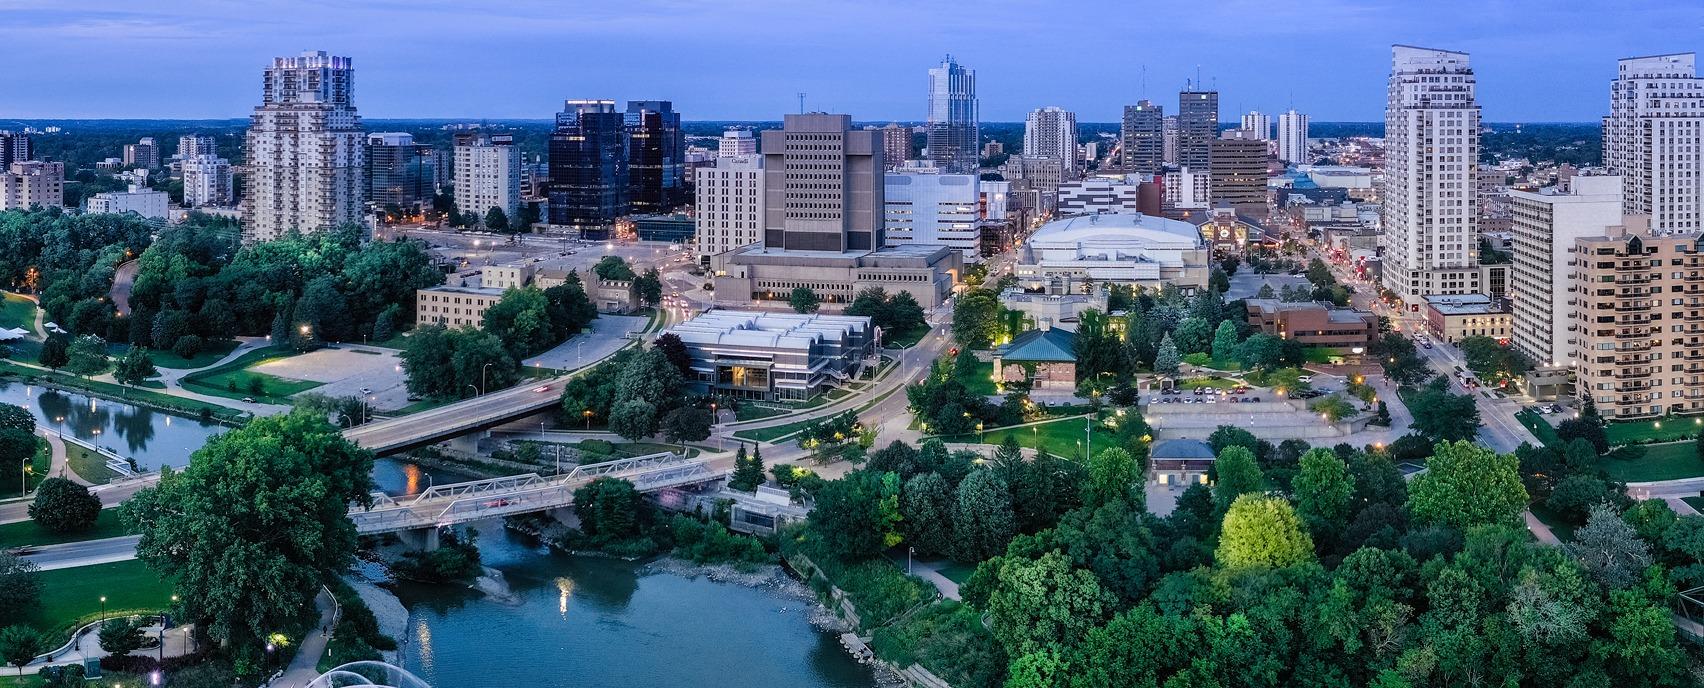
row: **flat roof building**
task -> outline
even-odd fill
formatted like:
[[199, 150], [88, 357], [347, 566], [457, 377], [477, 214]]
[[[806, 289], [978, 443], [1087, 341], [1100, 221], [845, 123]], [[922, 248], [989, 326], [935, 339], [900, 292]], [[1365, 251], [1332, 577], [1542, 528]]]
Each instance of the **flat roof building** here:
[[438, 324], [450, 329], [465, 327], [482, 328], [486, 310], [502, 298], [505, 289], [491, 287], [440, 286], [416, 290], [416, 326]]
[[1565, 366], [1573, 362], [1568, 341], [1576, 335], [1567, 331], [1565, 314], [1570, 311], [1569, 302], [1580, 297], [1571, 291], [1575, 242], [1582, 237], [1602, 236], [1608, 227], [1622, 224], [1622, 178], [1614, 176], [1576, 177], [1570, 193], [1540, 193], [1513, 191], [1509, 193], [1513, 211], [1513, 265], [1511, 291], [1513, 295], [1513, 345], [1540, 366]]
[[1055, 281], [1088, 279], [1102, 283], [1113, 282], [1158, 288], [1165, 284], [1174, 284], [1188, 291], [1206, 286], [1210, 268], [1209, 252], [1195, 226], [1183, 221], [1136, 213], [1119, 213], [1069, 217], [1044, 224], [1019, 249], [1015, 274], [1025, 291], [1042, 291]]
[[869, 317], [816, 314], [774, 313], [727, 310], [713, 310], [666, 330], [682, 339], [692, 359], [688, 382], [701, 392], [764, 400], [813, 398], [832, 385], [855, 378], [865, 366], [875, 365], [875, 333]]
[[1292, 340], [1304, 345], [1350, 350], [1367, 347], [1378, 335], [1378, 320], [1376, 315], [1370, 312], [1338, 307], [1326, 302], [1286, 302], [1275, 299], [1249, 299], [1245, 301], [1248, 323], [1265, 333]]
[[1454, 343], [1469, 336], [1483, 336], [1501, 340], [1509, 339], [1512, 329], [1512, 315], [1506, 307], [1484, 294], [1454, 294], [1450, 295], [1431, 295], [1426, 297], [1428, 326], [1433, 335], [1447, 342]]

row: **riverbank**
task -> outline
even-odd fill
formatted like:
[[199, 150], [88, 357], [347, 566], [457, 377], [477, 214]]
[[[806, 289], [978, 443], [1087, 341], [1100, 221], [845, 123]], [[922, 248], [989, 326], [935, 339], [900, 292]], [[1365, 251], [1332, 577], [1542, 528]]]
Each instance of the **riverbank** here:
[[129, 404], [190, 419], [214, 422], [231, 427], [240, 427], [250, 416], [245, 412], [219, 405], [175, 396], [141, 388], [130, 387], [86, 379], [62, 373], [25, 366], [9, 361], [0, 361], [0, 378], [15, 380], [27, 385], [36, 385]]

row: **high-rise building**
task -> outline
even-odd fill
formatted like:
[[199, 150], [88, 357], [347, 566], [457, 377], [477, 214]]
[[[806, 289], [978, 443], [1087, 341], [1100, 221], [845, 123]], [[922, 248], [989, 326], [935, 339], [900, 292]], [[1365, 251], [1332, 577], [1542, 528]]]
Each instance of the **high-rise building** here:
[[1477, 224], [1480, 109], [1475, 100], [1475, 76], [1466, 53], [1395, 45], [1388, 87], [1385, 129], [1386, 154], [1382, 215], [1384, 256], [1383, 283], [1417, 313], [1425, 296], [1471, 294], [1481, 292]]
[[33, 159], [33, 149], [30, 137], [26, 134], [4, 130], [0, 130], [0, 171], [9, 170], [11, 163], [27, 161]]
[[1055, 158], [1035, 157], [1024, 155], [1012, 155], [1000, 167], [1001, 175], [1011, 183], [1011, 192], [1021, 198], [1023, 206], [1044, 214], [1052, 213], [1056, 209], [1058, 188], [1066, 180], [1065, 163]]
[[1245, 130], [1226, 131], [1225, 137], [1211, 141], [1210, 188], [1211, 203], [1216, 207], [1229, 206], [1242, 213], [1265, 218], [1267, 207], [1267, 146], [1265, 141], [1253, 137], [1253, 133]]
[[1162, 123], [1162, 146], [1163, 162], [1168, 165], [1178, 164], [1179, 156], [1179, 120], [1177, 115], [1164, 116]]
[[570, 100], [565, 102], [565, 110], [558, 114], [549, 145], [549, 223], [579, 230], [584, 238], [601, 240], [609, 237], [616, 219], [628, 213], [629, 203], [628, 134], [623, 113], [617, 111], [613, 100]]
[[159, 167], [160, 157], [159, 147], [153, 137], [143, 137], [135, 144], [124, 144], [122, 151], [122, 160], [124, 165], [138, 167], [144, 169], [153, 169]]
[[1027, 156], [1055, 158], [1062, 161], [1067, 169], [1075, 169], [1077, 157], [1077, 127], [1074, 113], [1055, 106], [1050, 106], [1031, 111], [1027, 116], [1023, 144], [1023, 154]]
[[1704, 299], [1695, 288], [1704, 278], [1704, 252], [1698, 251], [1698, 237], [1685, 234], [1655, 235], [1647, 229], [1645, 215], [1628, 215], [1621, 224], [1596, 235], [1577, 238], [1573, 246], [1569, 312], [1557, 315], [1571, 332], [1570, 359], [1577, 361], [1575, 390], [1579, 398], [1593, 401], [1599, 413], [1610, 420], [1657, 418], [1667, 415], [1691, 415], [1704, 411], [1704, 331], [1696, 323], [1704, 317]]
[[719, 140], [717, 156], [721, 158], [754, 156], [757, 152], [757, 140], [751, 130], [745, 129], [730, 129], [725, 131]]
[[1622, 225], [1621, 180], [1614, 176], [1574, 177], [1568, 193], [1554, 193], [1555, 187], [1543, 190], [1553, 193], [1510, 191], [1513, 214], [1513, 323], [1512, 342], [1514, 347], [1540, 366], [1565, 366], [1575, 363], [1568, 341], [1578, 335], [1568, 330], [1566, 314], [1572, 310], [1569, 303], [1582, 297], [1571, 288], [1575, 244], [1580, 238], [1604, 235], [1609, 227]]
[[391, 210], [414, 211], [429, 203], [437, 191], [435, 170], [431, 166], [436, 161], [429, 153], [430, 147], [416, 143], [411, 134], [396, 132], [375, 132], [366, 136], [367, 187], [367, 199], [380, 209]]
[[211, 154], [199, 154], [181, 160], [183, 187], [183, 206], [190, 208], [209, 206], [230, 206], [233, 201], [233, 180], [229, 161]]
[[501, 209], [510, 225], [520, 222], [521, 202], [521, 156], [512, 134], [487, 134], [479, 131], [456, 134], [454, 141], [454, 195], [457, 209], [464, 213], [472, 213], [482, 221], [493, 208]]
[[944, 171], [950, 173], [971, 173], [978, 168], [979, 131], [978, 104], [975, 88], [975, 72], [960, 65], [949, 54], [939, 67], [929, 69], [929, 93], [926, 148], [928, 158]]
[[884, 214], [886, 245], [895, 246], [910, 244], [943, 245], [959, 250], [967, 262], [979, 259], [981, 239], [980, 220], [981, 215], [979, 179], [977, 174], [946, 174], [926, 164], [904, 166], [885, 175]]
[[243, 204], [244, 232], [248, 240], [269, 240], [291, 231], [311, 232], [362, 221], [365, 202], [365, 139], [352, 97], [353, 66], [351, 58], [329, 55], [323, 51], [310, 51], [296, 57], [277, 57], [263, 73], [263, 103], [254, 109], [245, 142], [247, 171]]
[[1621, 59], [1616, 77], [1611, 83], [1611, 114], [1603, 120], [1604, 164], [1622, 177], [1624, 213], [1648, 215], [1653, 234], [1694, 233], [1704, 230], [1704, 80], [1696, 76], [1694, 53]]
[[1117, 180], [1105, 177], [1090, 177], [1082, 180], [1064, 183], [1059, 187], [1057, 209], [1059, 216], [1107, 213], [1139, 213], [1139, 184], [1124, 180]]
[[18, 161], [11, 164], [0, 176], [0, 210], [25, 209], [33, 207], [63, 206], [64, 164], [60, 162]]
[[1292, 109], [1278, 116], [1278, 158], [1286, 163], [1305, 164], [1311, 161], [1308, 155], [1308, 139], [1309, 119], [1307, 115]]
[[1166, 151], [1165, 124], [1167, 118], [1163, 115], [1163, 107], [1144, 99], [1133, 105], [1124, 107], [1120, 133], [1121, 143], [1121, 165], [1126, 171], [1146, 175], [1158, 173], [1167, 160]]
[[884, 153], [885, 165], [889, 170], [902, 165], [912, 158], [912, 132], [910, 128], [902, 126], [897, 123], [890, 123], [880, 129]]
[[1177, 164], [1199, 170], [1207, 170], [1210, 166], [1210, 151], [1213, 141], [1218, 138], [1218, 104], [1219, 94], [1215, 91], [1186, 90], [1179, 93], [1178, 131], [1177, 138]]
[[881, 140], [873, 131], [850, 129], [850, 116], [815, 113], [786, 116], [783, 129], [762, 132], [766, 191], [770, 200], [765, 210], [764, 246], [786, 250], [825, 251], [867, 251], [882, 247], [884, 229], [882, 196], [884, 188]]
[[628, 101], [625, 119], [629, 140], [629, 211], [636, 214], [653, 214], [671, 211], [686, 201], [684, 152], [686, 148], [679, 113], [673, 111], [671, 101]]
[[764, 168], [762, 158], [753, 153], [745, 156], [721, 156], [713, 166], [697, 168], [695, 180], [695, 237], [698, 256], [705, 257], [759, 243], [762, 239], [762, 228], [765, 216]]
[[179, 136], [178, 148], [175, 155], [181, 160], [187, 159], [199, 155], [217, 155], [216, 139], [212, 135], [194, 134]]
[[1166, 213], [1175, 215], [1186, 211], [1206, 209], [1210, 207], [1210, 176], [1207, 172], [1175, 167], [1167, 170], [1163, 178], [1163, 196], [1162, 207]]
[[1250, 133], [1253, 139], [1262, 140], [1270, 140], [1272, 136], [1271, 131], [1272, 120], [1269, 115], [1256, 111], [1251, 111], [1241, 116], [1241, 129]]

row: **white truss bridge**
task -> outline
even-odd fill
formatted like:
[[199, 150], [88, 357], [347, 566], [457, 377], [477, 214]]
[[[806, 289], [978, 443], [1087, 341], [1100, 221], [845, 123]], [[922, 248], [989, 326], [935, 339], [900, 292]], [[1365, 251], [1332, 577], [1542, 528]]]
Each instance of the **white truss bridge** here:
[[724, 473], [710, 468], [706, 460], [688, 458], [680, 454], [666, 452], [579, 467], [568, 473], [554, 476], [542, 476], [534, 473], [436, 486], [416, 495], [394, 496], [377, 492], [372, 493], [373, 508], [352, 508], [349, 514], [359, 534], [368, 535], [441, 527], [491, 518], [558, 509], [572, 505], [574, 491], [598, 478], [605, 477], [627, 480], [641, 493], [720, 479]]

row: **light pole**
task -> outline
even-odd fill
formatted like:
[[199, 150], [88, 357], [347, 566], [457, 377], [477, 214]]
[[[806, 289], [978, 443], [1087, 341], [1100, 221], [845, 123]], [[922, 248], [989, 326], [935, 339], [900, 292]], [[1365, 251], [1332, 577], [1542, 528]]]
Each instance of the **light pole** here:
[[589, 420], [592, 415], [592, 411], [588, 409], [583, 411], [583, 415], [585, 420], [585, 429], [589, 432]]
[[480, 392], [478, 388], [472, 384], [468, 384], [464, 386], [467, 386], [475, 392], [475, 397], [479, 396]]
[[488, 389], [487, 379], [486, 375], [489, 367], [493, 363], [489, 362], [482, 366], [482, 372], [480, 389], [480, 393], [483, 394], [486, 389]]
[[913, 566], [913, 556], [915, 552], [915, 546], [908, 546], [907, 575], [911, 575]]
[[101, 595], [99, 599], [101, 607], [101, 618], [104, 619], [105, 617], [105, 607], [107, 600], [107, 596]]

